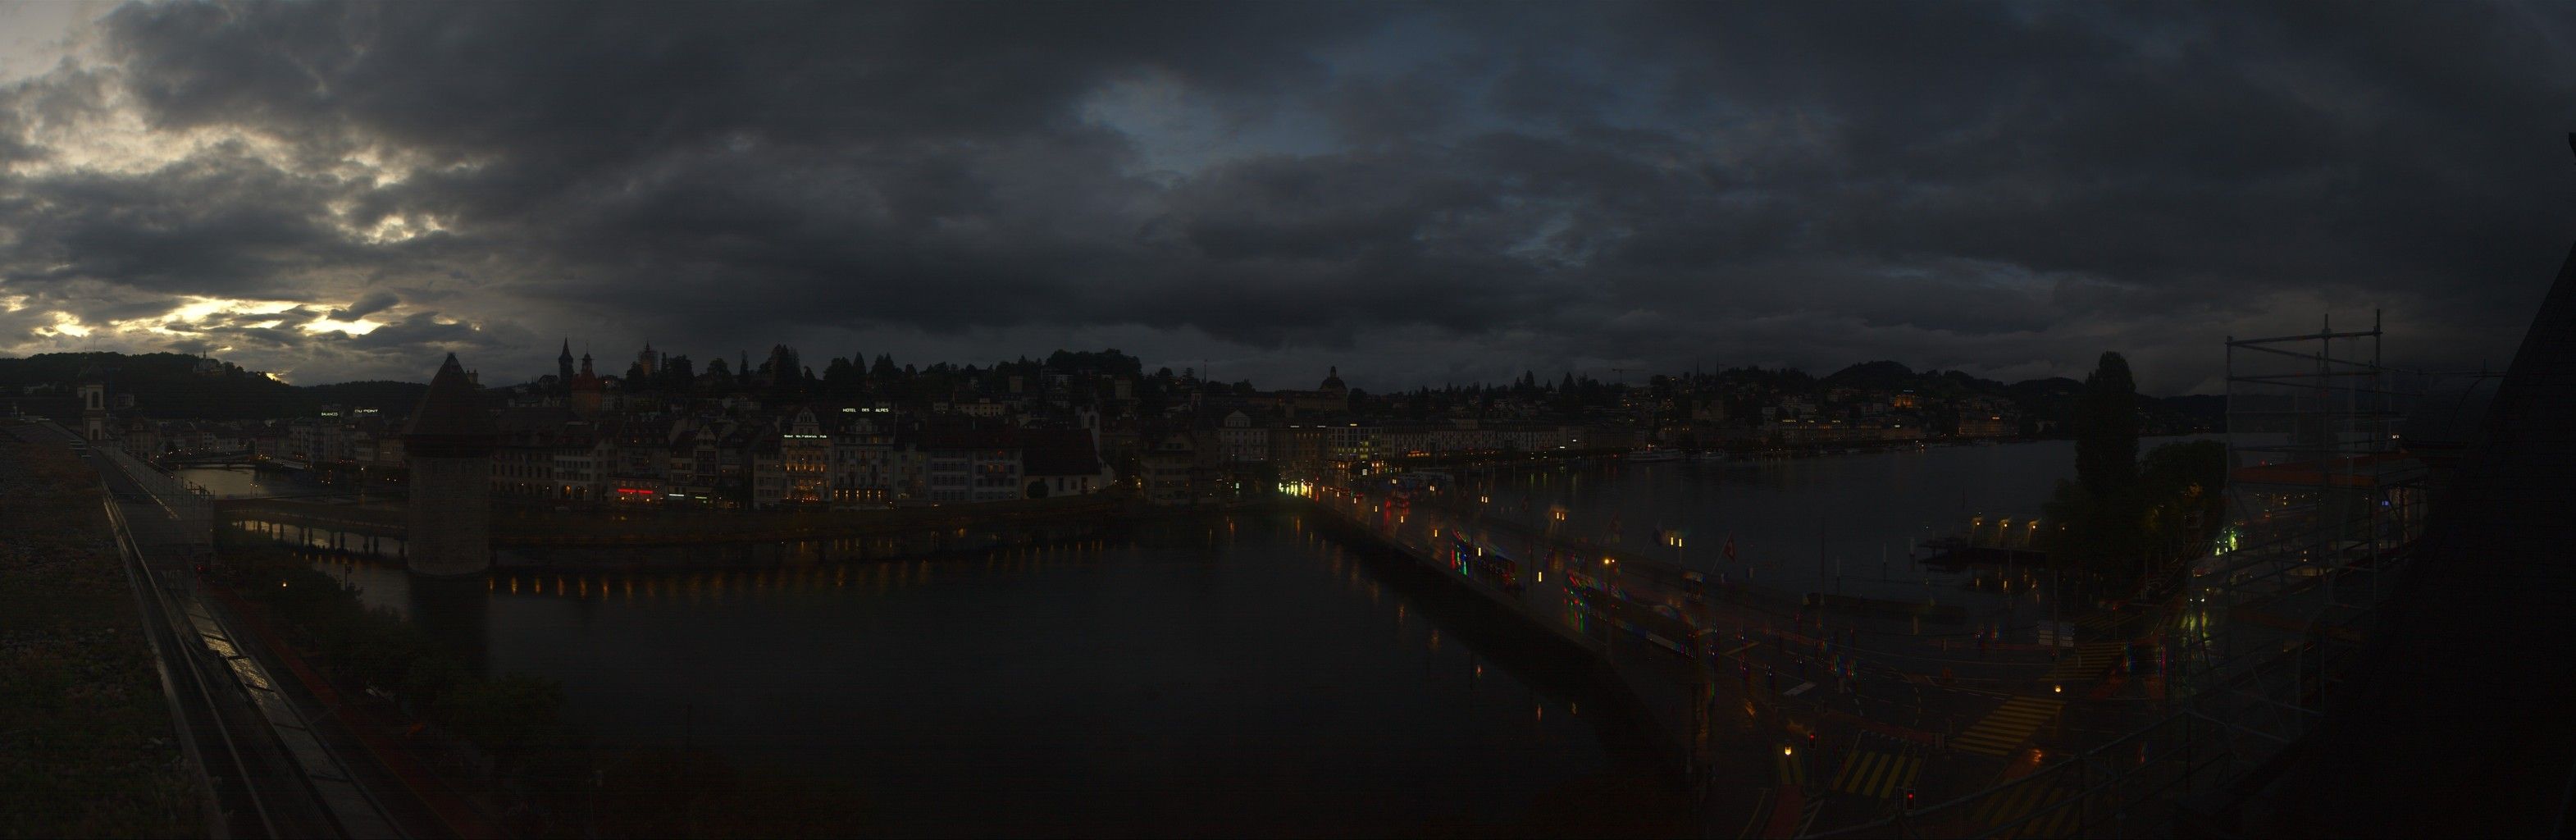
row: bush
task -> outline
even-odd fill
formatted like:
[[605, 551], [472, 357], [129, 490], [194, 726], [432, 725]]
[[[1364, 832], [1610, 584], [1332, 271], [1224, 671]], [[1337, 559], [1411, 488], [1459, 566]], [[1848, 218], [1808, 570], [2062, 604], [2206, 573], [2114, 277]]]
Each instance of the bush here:
[[559, 720], [563, 694], [559, 683], [516, 673], [486, 680], [471, 673], [458, 657], [423, 631], [389, 610], [363, 606], [359, 591], [305, 565], [290, 552], [265, 548], [235, 552], [230, 559], [244, 570], [246, 596], [262, 604], [320, 654], [327, 671], [369, 687], [388, 691], [505, 765], [516, 766], [547, 748], [568, 745], [574, 740]]
[[496, 756], [507, 755], [538, 742], [562, 736], [559, 714], [563, 697], [559, 683], [527, 675], [511, 674], [488, 680], [469, 679], [454, 683], [435, 706], [436, 716], [454, 732]]

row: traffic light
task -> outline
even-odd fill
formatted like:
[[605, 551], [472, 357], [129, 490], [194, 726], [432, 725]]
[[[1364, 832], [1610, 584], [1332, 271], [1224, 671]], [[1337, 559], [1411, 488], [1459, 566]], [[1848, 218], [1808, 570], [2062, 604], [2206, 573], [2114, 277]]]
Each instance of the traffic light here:
[[1916, 791], [1913, 788], [1909, 787], [1904, 789], [1904, 801], [1903, 806], [1905, 810], [1910, 811], [1914, 808]]

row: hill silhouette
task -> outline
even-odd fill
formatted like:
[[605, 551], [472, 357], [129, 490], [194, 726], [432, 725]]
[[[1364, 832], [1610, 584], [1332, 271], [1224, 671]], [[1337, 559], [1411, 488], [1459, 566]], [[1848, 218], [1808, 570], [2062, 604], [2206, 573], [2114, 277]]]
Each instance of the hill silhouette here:
[[112, 394], [133, 394], [132, 412], [159, 419], [262, 419], [312, 415], [327, 405], [380, 408], [391, 414], [406, 414], [426, 390], [424, 383], [373, 381], [296, 386], [220, 360], [175, 353], [126, 354], [110, 352], [46, 353], [19, 359], [0, 358], [0, 395], [42, 398], [75, 394], [84, 372], [94, 366], [103, 372]]

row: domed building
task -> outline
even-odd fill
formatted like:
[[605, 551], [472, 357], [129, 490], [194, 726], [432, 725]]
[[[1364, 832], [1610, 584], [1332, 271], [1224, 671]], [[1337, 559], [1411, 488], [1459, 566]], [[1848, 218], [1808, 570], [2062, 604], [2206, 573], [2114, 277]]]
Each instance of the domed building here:
[[1292, 419], [1300, 415], [1333, 415], [1347, 413], [1349, 406], [1349, 390], [1338, 374], [1338, 367], [1329, 367], [1327, 376], [1316, 389], [1311, 391], [1281, 390], [1271, 393], [1272, 404]]

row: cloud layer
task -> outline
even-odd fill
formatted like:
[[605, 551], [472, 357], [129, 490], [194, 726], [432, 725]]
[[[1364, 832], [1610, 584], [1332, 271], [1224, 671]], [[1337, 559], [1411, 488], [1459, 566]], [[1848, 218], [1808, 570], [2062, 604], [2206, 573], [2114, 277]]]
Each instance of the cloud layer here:
[[704, 358], [789, 341], [815, 359], [855, 352], [971, 362], [1101, 343], [1271, 386], [1303, 385], [1329, 363], [1376, 389], [1564, 370], [1758, 363], [1827, 367], [1878, 357], [2007, 377], [2073, 373], [2104, 348], [2130, 352], [2149, 391], [2211, 389], [2224, 336], [2290, 332], [2387, 309], [2393, 359], [2436, 367], [2503, 361], [2568, 243], [2576, 179], [2562, 134], [2576, 122], [2576, 17], [2563, 6], [2066, 5], [654, 4], [315, 4], [118, 6], [75, 35], [75, 58], [0, 88], [0, 353], [89, 347], [207, 352], [308, 380], [421, 376], [448, 349], [505, 379], [547, 371], [559, 336], [621, 361], [643, 342]]

